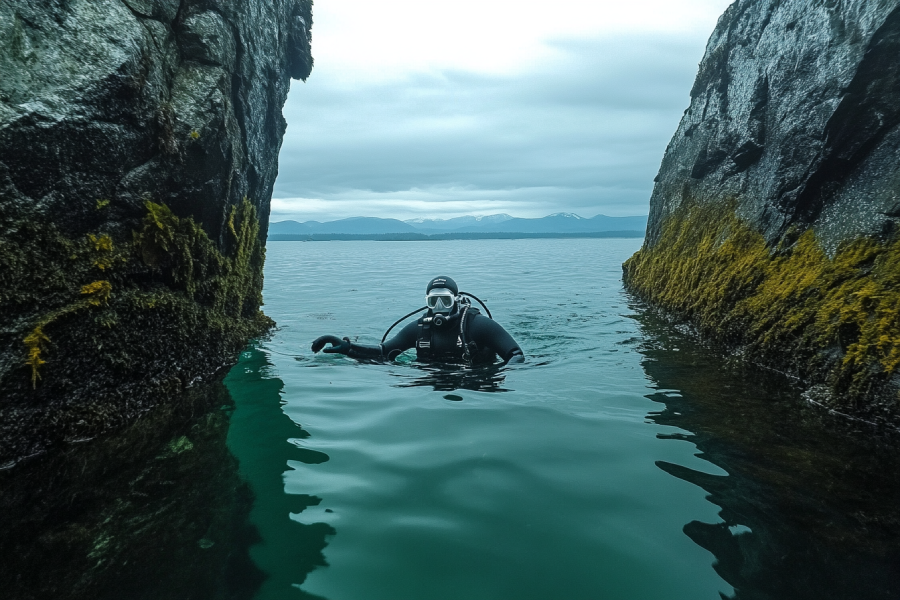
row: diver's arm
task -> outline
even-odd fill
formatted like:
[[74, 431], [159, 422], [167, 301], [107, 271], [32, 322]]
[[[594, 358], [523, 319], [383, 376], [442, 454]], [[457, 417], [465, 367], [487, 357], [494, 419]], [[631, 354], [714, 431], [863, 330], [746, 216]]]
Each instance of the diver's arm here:
[[[342, 339], [332, 335], [326, 335], [318, 338], [312, 342], [311, 350], [316, 353], [322, 350], [326, 353], [336, 353], [345, 355], [351, 358], [373, 360], [383, 360], [383, 354], [381, 345], [375, 346], [356, 344], [350, 341], [347, 336]], [[328, 344], [332, 345], [329, 347], [324, 347]]]
[[481, 348], [489, 348], [499, 355], [504, 362], [518, 363], [524, 361], [524, 353], [509, 333], [499, 324], [495, 321], [482, 315], [476, 315], [467, 328], [468, 337]]
[[[311, 349], [315, 354], [321, 350], [327, 353], [339, 353], [355, 359], [382, 361], [387, 360], [392, 360], [406, 349], [414, 347], [417, 335], [417, 323], [413, 322], [404, 327], [397, 335], [384, 344], [374, 345], [364, 345], [351, 342], [347, 336], [342, 339], [332, 335], [321, 336], [312, 343]], [[329, 343], [331, 347], [324, 347]]]
[[405, 325], [396, 335], [382, 345], [384, 357], [388, 360], [393, 360], [400, 354], [407, 349], [415, 347], [418, 335], [418, 324], [416, 320]]

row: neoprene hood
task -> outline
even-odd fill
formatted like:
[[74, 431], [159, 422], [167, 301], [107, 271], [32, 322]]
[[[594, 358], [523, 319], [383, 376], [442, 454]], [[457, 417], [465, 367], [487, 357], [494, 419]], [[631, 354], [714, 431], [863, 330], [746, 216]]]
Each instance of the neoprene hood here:
[[455, 296], [458, 294], [458, 287], [456, 283], [452, 278], [444, 276], [440, 276], [431, 280], [426, 287], [426, 295], [434, 288], [445, 288], [451, 290]]

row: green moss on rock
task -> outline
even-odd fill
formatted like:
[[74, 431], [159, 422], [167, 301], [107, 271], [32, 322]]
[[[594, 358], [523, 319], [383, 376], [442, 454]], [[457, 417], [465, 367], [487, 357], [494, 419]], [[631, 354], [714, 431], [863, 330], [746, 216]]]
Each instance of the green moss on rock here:
[[900, 421], [896, 376], [900, 367], [900, 238], [882, 240], [866, 238], [843, 242], [832, 257], [825, 253], [812, 230], [788, 233], [777, 247], [769, 248], [762, 236], [735, 215], [734, 202], [715, 205], [685, 205], [663, 223], [662, 233], [656, 244], [644, 247], [623, 264], [625, 285], [647, 301], [691, 322], [705, 336], [743, 352], [750, 360], [796, 374], [809, 383], [825, 383], [831, 391], [829, 401], [838, 408]]
[[143, 219], [134, 221], [134, 228], [74, 234], [23, 216], [24, 210], [0, 210], [0, 309], [5, 319], [0, 334], [0, 383], [6, 396], [0, 410], [0, 460], [31, 454], [60, 439], [83, 439], [127, 423], [162, 400], [227, 366], [250, 338], [261, 335], [274, 324], [260, 311], [264, 255], [255, 208], [246, 200], [231, 208], [228, 231], [231, 236], [219, 247], [193, 219], [177, 217], [165, 206], [148, 201]]
[[171, 287], [185, 292], [189, 298], [194, 299], [225, 317], [237, 318], [244, 317], [252, 318], [262, 303], [262, 269], [264, 261], [264, 249], [259, 242], [259, 226], [255, 208], [245, 198], [241, 204], [232, 206], [228, 221], [228, 231], [232, 234], [230, 256], [223, 255], [199, 224], [190, 219], [180, 219], [168, 207], [148, 201], [142, 229], [134, 234], [134, 244], [145, 264], [166, 278]]

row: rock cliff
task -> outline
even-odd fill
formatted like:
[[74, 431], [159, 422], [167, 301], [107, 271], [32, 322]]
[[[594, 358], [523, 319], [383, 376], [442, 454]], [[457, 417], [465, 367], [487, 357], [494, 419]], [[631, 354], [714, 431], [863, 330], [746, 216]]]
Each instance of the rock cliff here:
[[260, 312], [264, 236], [280, 146], [286, 125], [281, 113], [292, 79], [306, 79], [313, 65], [310, 52], [311, 0], [232, 1], [228, 0], [7, 0], [0, 4], [0, 386], [4, 396], [0, 411], [0, 464], [9, 464], [58, 442], [84, 439], [131, 421], [161, 400], [207, 377], [230, 360], [241, 346], [270, 323]]
[[700, 332], [755, 361], [799, 377], [810, 389], [810, 397], [840, 411], [897, 421], [900, 416], [900, 312], [900, 248], [897, 231], [900, 220], [900, 67], [900, 4], [895, 0], [852, 0], [829, 2], [806, 0], [736, 0], [722, 16], [709, 41], [691, 92], [691, 101], [665, 153], [651, 199], [651, 213], [644, 247], [624, 265], [626, 285], [651, 303], [694, 324]]

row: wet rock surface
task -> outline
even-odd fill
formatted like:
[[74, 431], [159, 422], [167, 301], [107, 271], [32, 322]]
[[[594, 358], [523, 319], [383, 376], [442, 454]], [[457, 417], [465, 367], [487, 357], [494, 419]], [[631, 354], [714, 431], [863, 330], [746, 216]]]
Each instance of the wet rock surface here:
[[249, 338], [262, 333], [272, 322], [260, 313], [264, 243], [281, 142], [286, 125], [281, 113], [292, 79], [306, 79], [313, 65], [310, 51], [311, 1], [279, 0], [263, 3], [214, 0], [11, 0], [0, 5], [0, 385], [0, 468], [55, 445], [85, 440], [132, 422], [160, 402], [168, 401], [232, 363]]
[[715, 202], [736, 197], [739, 214], [774, 244], [793, 226], [802, 230], [812, 227], [825, 247], [833, 251], [842, 240], [893, 232], [897, 225], [900, 179], [896, 166], [900, 152], [900, 63], [895, 59], [900, 48], [900, 4], [895, 1], [813, 2], [806, 0], [738, 0], [725, 11], [710, 39], [691, 93], [691, 103], [666, 151], [652, 196], [648, 238], [650, 246], [660, 238], [663, 221], [686, 202]]
[[277, 172], [277, 158], [286, 125], [281, 113], [292, 77], [306, 79], [312, 66], [309, 41], [311, 3], [304, 0], [281, 0], [266, 4], [183, 0], [91, 0], [26, 2], [13, 0], [0, 6], [0, 193], [4, 203], [21, 203], [38, 208], [41, 217], [78, 232], [94, 225], [96, 199], [108, 199], [116, 209], [108, 218], [117, 222], [127, 215], [142, 213], [144, 197], [168, 204], [180, 217], [194, 216], [214, 239], [222, 240], [228, 207], [248, 196], [267, 223], [268, 202]]
[[900, 3], [895, 0], [828, 2], [804, 0], [737, 0], [725, 11], [710, 39], [691, 93], [691, 101], [665, 153], [653, 190], [645, 246], [624, 264], [624, 283], [644, 300], [694, 327], [702, 337], [716, 341], [725, 351], [799, 378], [829, 409], [870, 420], [900, 423], [900, 315], [897, 311], [900, 267], [900, 170], [900, 61]]

